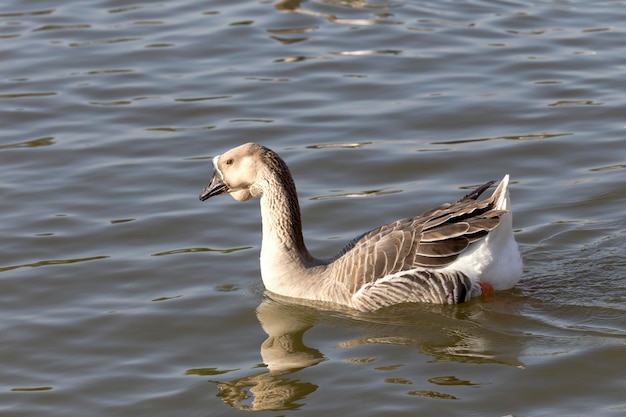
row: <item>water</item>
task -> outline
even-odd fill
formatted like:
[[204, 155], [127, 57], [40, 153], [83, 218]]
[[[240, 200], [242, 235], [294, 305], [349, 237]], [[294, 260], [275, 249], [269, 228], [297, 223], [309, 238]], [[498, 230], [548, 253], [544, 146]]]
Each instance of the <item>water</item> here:
[[[244, 410], [269, 410], [262, 415], [626, 416], [626, 308], [625, 218], [626, 116], [624, 1], [467, 1], [413, 2], [393, 1], [129, 2], [109, 1], [70, 3], [5, 1], [0, 12], [0, 154], [3, 221], [0, 226], [0, 334], [0, 414], [7, 416], [239, 415]], [[525, 263], [525, 277], [515, 289], [459, 306], [403, 306], [372, 314], [332, 311], [265, 298], [259, 273], [260, 221], [257, 202], [239, 204], [226, 196], [201, 203], [196, 198], [210, 176], [210, 157], [245, 141], [257, 141], [278, 151], [291, 167], [300, 191], [306, 242], [317, 256], [329, 256], [354, 236], [373, 227], [457, 199], [473, 186], [511, 173], [515, 228]]]

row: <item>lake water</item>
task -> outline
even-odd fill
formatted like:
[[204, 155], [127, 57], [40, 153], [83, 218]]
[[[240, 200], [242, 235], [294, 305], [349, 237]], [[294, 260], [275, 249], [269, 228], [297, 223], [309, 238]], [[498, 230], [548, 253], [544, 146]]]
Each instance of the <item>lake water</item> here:
[[[0, 416], [236, 416], [253, 409], [269, 416], [626, 416], [626, 22], [626, 1], [486, 1], [329, 0], [124, 2], [120, 0], [77, 2], [7, 0], [0, 6], [0, 188], [3, 219], [0, 225]], [[405, 305], [370, 314], [325, 310], [266, 297], [257, 264], [261, 240], [258, 201], [239, 204], [226, 195], [201, 204], [197, 197], [211, 175], [210, 158], [247, 140], [259, 142], [279, 152], [292, 169], [302, 203], [305, 239], [314, 255], [329, 256], [355, 236], [374, 227], [459, 198], [474, 186], [510, 173], [515, 229], [525, 263], [524, 279], [512, 290], [457, 306]]]

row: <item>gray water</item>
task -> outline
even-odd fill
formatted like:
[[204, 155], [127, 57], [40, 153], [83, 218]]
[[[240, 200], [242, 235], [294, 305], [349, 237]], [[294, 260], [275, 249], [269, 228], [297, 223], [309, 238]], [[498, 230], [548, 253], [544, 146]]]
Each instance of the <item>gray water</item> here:
[[[0, 5], [0, 189], [3, 220], [0, 225], [0, 416], [231, 416], [255, 409], [268, 416], [626, 416], [626, 222], [624, 214], [626, 195], [626, 1], [356, 1], [266, 1], [74, 2], [9, 0]], [[510, 173], [515, 229], [525, 263], [524, 279], [513, 289], [457, 306], [404, 305], [368, 315], [267, 298], [259, 275], [260, 221], [257, 201], [239, 204], [226, 195], [201, 204], [197, 197], [211, 174], [211, 157], [246, 141], [257, 141], [279, 152], [292, 168], [302, 204], [305, 240], [316, 256], [330, 256], [351, 238], [374, 227], [459, 198], [470, 188]]]

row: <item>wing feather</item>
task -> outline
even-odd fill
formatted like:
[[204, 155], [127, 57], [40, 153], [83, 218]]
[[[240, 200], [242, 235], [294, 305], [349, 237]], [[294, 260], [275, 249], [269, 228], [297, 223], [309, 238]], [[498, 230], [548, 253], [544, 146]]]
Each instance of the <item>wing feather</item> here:
[[414, 270], [407, 272], [401, 272], [385, 278], [367, 284], [351, 298], [353, 306], [363, 311], [373, 311], [383, 307], [403, 303], [424, 302], [422, 303], [454, 304], [466, 301], [478, 292], [478, 285], [473, 283], [470, 278], [458, 271], [443, 271]]
[[[419, 268], [442, 268], [452, 263], [473, 243], [483, 238], [500, 223], [500, 217], [508, 211], [496, 209], [495, 202], [499, 196], [495, 194], [481, 202], [471, 198], [464, 198], [455, 203], [442, 205], [419, 216], [400, 220], [377, 228], [360, 236], [348, 244], [329, 266], [338, 283], [352, 294], [362, 291], [366, 287], [374, 291], [372, 286], [380, 281], [381, 288], [390, 293], [396, 293], [389, 286], [388, 277]], [[428, 278], [428, 273], [422, 272], [418, 277], [398, 279], [398, 285], [412, 285]], [[444, 282], [456, 282], [459, 278], [447, 277]]]
[[470, 228], [470, 224], [466, 222], [462, 222], [460, 223], [456, 223], [446, 224], [433, 228], [424, 231], [421, 240], [423, 242], [430, 242], [439, 241], [443, 239], [453, 238], [457, 237], [462, 236], [467, 233]]

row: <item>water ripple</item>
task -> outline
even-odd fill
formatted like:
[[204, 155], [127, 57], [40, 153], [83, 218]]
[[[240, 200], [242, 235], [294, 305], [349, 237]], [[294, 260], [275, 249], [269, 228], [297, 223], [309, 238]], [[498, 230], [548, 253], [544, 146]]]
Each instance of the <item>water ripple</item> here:
[[64, 259], [46, 260], [23, 264], [10, 266], [0, 267], [0, 272], [5, 272], [21, 268], [28, 268], [26, 267], [35, 268], [56, 265], [72, 264], [76, 263], [85, 262], [96, 260], [100, 260], [109, 258], [109, 256], [91, 256], [91, 257], [68, 259]]
[[56, 143], [54, 137], [44, 137], [42, 138], [34, 139], [22, 142], [9, 144], [0, 145], [0, 150], [10, 149], [31, 148], [35, 148], [43, 146], [50, 146]]
[[[2, 129], [0, 133], [1, 191], [4, 221], [0, 225], [0, 330], [3, 336], [0, 402], [0, 414], [17, 416], [103, 414], [127, 416], [176, 412], [185, 415], [233, 413], [233, 409], [274, 409], [286, 414], [358, 413], [366, 417], [389, 411], [410, 415], [515, 415], [622, 415], [624, 410], [622, 361], [626, 337], [624, 179], [624, 9], [622, 1], [454, 1], [338, 0], [235, 2], [55, 2], [52, 8], [21, 0], [5, 0], [0, 15]], [[226, 196], [201, 204], [196, 197], [210, 172], [213, 155], [250, 140], [277, 150], [289, 165], [297, 183], [307, 244], [315, 254], [332, 255], [353, 237], [374, 226], [416, 214], [447, 201], [456, 201], [474, 185], [510, 172], [514, 225], [525, 263], [524, 278], [515, 289], [459, 306], [404, 306], [364, 316], [319, 305], [291, 303], [264, 292], [257, 259], [262, 237], [257, 203], [239, 204]]]

